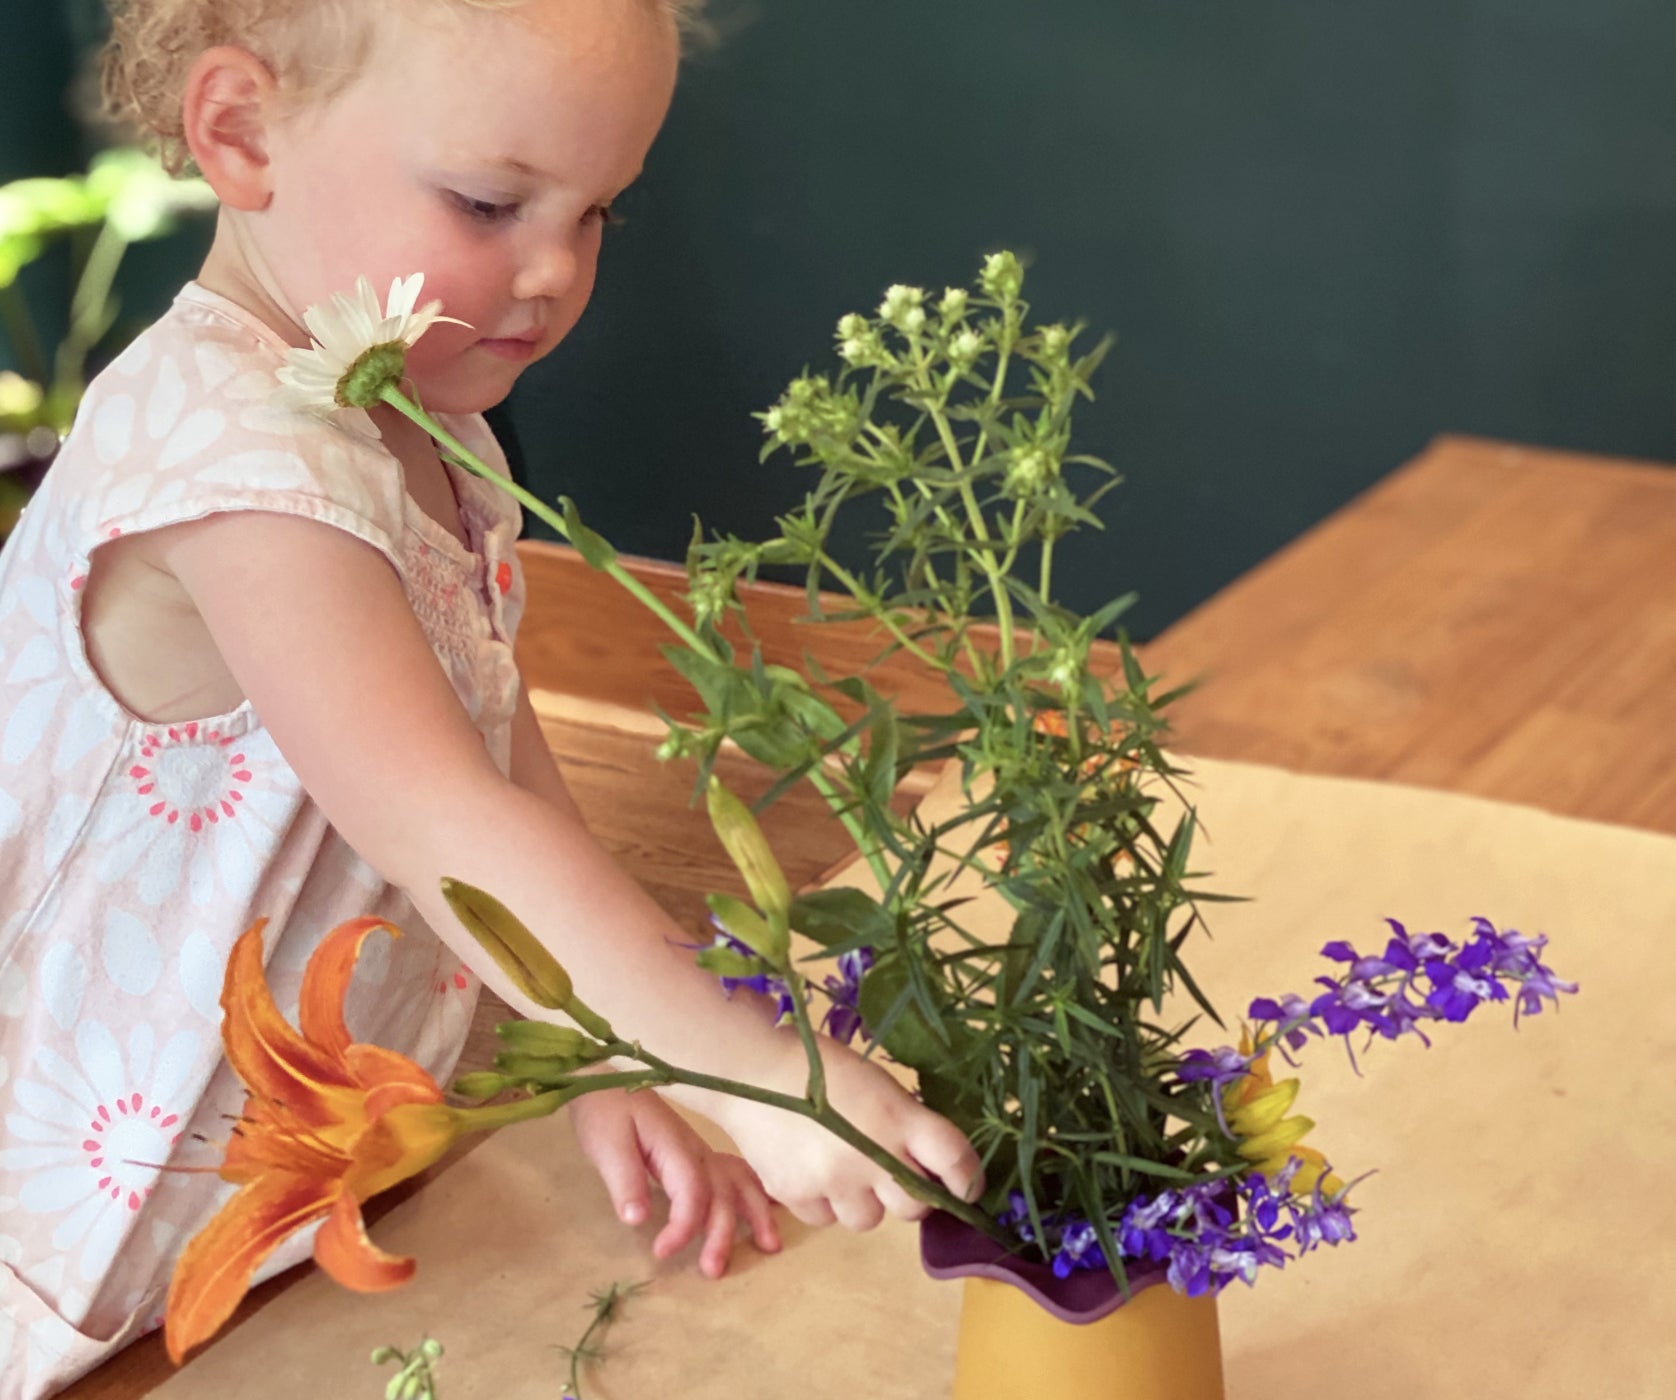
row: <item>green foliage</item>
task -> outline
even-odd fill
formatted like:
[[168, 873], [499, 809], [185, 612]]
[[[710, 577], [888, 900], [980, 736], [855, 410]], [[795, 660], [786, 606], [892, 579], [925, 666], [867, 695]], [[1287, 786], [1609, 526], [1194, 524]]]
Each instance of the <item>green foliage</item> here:
[[[883, 1051], [917, 1071], [925, 1101], [954, 1118], [984, 1153], [992, 1208], [1022, 1189], [1036, 1215], [1065, 1206], [1103, 1223], [1131, 1196], [1228, 1158], [1206, 1088], [1174, 1079], [1178, 1030], [1159, 1023], [1164, 998], [1179, 984], [1215, 1019], [1180, 958], [1183, 941], [1198, 922], [1191, 861], [1193, 817], [1161, 830], [1160, 798], [1179, 774], [1163, 750], [1166, 702], [1119, 627], [1129, 596], [1083, 617], [1053, 598], [1054, 546], [1073, 529], [1101, 526], [1093, 506], [1118, 480], [1106, 462], [1072, 450], [1071, 417], [1111, 342], [1080, 351], [1081, 326], [1030, 325], [1018, 260], [1002, 252], [987, 259], [974, 289], [949, 288], [933, 305], [921, 288], [892, 286], [874, 316], [846, 315], [838, 325], [839, 372], [800, 376], [764, 414], [765, 458], [783, 451], [815, 477], [803, 501], [764, 542], [695, 537], [687, 561], [692, 640], [665, 649], [705, 707], [672, 727], [665, 754], [697, 757], [706, 775], [726, 738], [781, 775], [767, 802], [798, 780], [815, 783], [873, 868], [883, 895], [836, 889], [798, 897], [789, 920], [831, 957], [867, 945], [877, 958], [860, 987], [860, 1014]], [[862, 674], [831, 676], [810, 660], [800, 672], [765, 665], [736, 593], [764, 564], [800, 565], [813, 618], [870, 620], [883, 638], [877, 661], [905, 652], [947, 682], [946, 708], [906, 715]], [[916, 765], [956, 761], [966, 802], [936, 828], [891, 808], [899, 780]], [[841, 514], [865, 498], [883, 505], [888, 521], [864, 570], [847, 569], [828, 547]], [[1013, 913], [1005, 938], [992, 942], [965, 927], [954, 880], [975, 871]], [[1090, 663], [1095, 641], [1111, 641], [1121, 664], [1109, 675]], [[729, 620], [745, 630], [742, 649], [722, 635]]]
[[[112, 329], [120, 309], [112, 291], [116, 274], [128, 245], [172, 233], [183, 216], [215, 208], [216, 198], [202, 179], [173, 179], [149, 156], [135, 148], [117, 148], [97, 154], [86, 173], [59, 178], [32, 177], [0, 185], [0, 320], [22, 374], [0, 376], [0, 431], [23, 434], [42, 427], [60, 435], [68, 430], [83, 391], [87, 357]], [[16, 281], [19, 273], [60, 237], [72, 240], [75, 284], [66, 336], [49, 361]]]

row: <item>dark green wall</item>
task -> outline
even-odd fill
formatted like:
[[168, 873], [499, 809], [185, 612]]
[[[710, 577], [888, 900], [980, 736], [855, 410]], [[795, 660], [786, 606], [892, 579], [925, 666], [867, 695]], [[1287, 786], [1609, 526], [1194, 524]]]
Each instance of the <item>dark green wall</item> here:
[[[1676, 76], [1666, 0], [960, 0], [714, 0], [725, 41], [689, 64], [668, 126], [607, 250], [594, 306], [569, 343], [525, 377], [511, 405], [538, 492], [568, 492], [626, 550], [679, 558], [696, 512], [718, 527], [752, 533], [795, 497], [800, 480], [780, 461], [758, 466], [757, 410], [806, 364], [825, 365], [835, 318], [874, 304], [889, 281], [968, 282], [983, 251], [1010, 245], [1033, 260], [1028, 292], [1043, 319], [1083, 317], [1120, 338], [1081, 420], [1083, 446], [1116, 462], [1129, 483], [1107, 499], [1108, 531], [1067, 561], [1067, 593], [1085, 606], [1140, 586], [1139, 634], [1162, 626], [1447, 430], [1666, 460], [1676, 457]], [[51, 171], [73, 146], [53, 95], [92, 0], [55, 14], [32, 0], [0, 0], [0, 176]], [[131, 307], [160, 306], [182, 273], [180, 252], [139, 250]]]
[[1137, 632], [1158, 628], [1409, 457], [1443, 429], [1670, 460], [1676, 356], [1676, 90], [1670, 6], [1658, 0], [1010, 0], [782, 0], [745, 9], [716, 0], [738, 28], [686, 71], [670, 122], [607, 250], [595, 303], [570, 343], [524, 378], [512, 402], [540, 493], [570, 492], [623, 547], [678, 558], [695, 511], [725, 529], [756, 531], [799, 490], [796, 474], [778, 460], [759, 467], [755, 410], [807, 362], [828, 364], [831, 325], [844, 310], [873, 307], [886, 283], [969, 281], [982, 252], [1007, 244], [1035, 259], [1027, 290], [1043, 319], [1082, 317], [1120, 339], [1080, 420], [1084, 446], [1114, 461], [1129, 481], [1106, 501], [1107, 534], [1082, 547], [1068, 592], [1086, 606], [1138, 585]]
[[[0, 183], [29, 175], [62, 175], [81, 169], [99, 144], [74, 118], [72, 87], [103, 34], [105, 13], [102, 0], [0, 0]], [[117, 344], [161, 314], [182, 282], [193, 275], [207, 249], [213, 223], [200, 218], [171, 238], [129, 248], [118, 284], [119, 319], [110, 343]], [[63, 245], [23, 273], [22, 284], [44, 339], [51, 343], [61, 334], [68, 301], [69, 265]], [[13, 367], [4, 336], [0, 334], [0, 368]]]

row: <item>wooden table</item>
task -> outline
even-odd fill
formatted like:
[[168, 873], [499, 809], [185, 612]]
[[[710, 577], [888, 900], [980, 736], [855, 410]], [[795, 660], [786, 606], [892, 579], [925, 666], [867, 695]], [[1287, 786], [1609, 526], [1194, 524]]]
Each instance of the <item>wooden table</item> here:
[[[1208, 683], [1175, 708], [1176, 747], [1189, 754], [1272, 763], [1304, 771], [1400, 781], [1538, 805], [1565, 814], [1676, 833], [1676, 469], [1444, 437], [1420, 456], [1208, 601], [1143, 650], [1148, 667], [1178, 680], [1201, 674]], [[685, 807], [691, 777], [655, 763], [654, 730], [640, 720], [648, 691], [679, 711], [681, 691], [660, 679], [655, 632], [565, 550], [525, 545], [532, 600], [519, 655], [549, 736], [592, 828], [680, 919], [700, 918], [703, 892], [733, 883], [702, 812]], [[814, 880], [846, 851], [814, 804], [776, 806], [775, 841], [793, 879]], [[158, 1337], [140, 1341], [64, 1393], [79, 1400], [143, 1396], [168, 1373]], [[487, 1062], [487, 1030], [504, 1010], [483, 1005], [466, 1063]], [[642, 574], [662, 592], [679, 592], [679, 570], [648, 564]], [[240, 1315], [245, 1317], [297, 1276], [296, 1270], [256, 1290]], [[726, 775], [746, 791], [763, 780], [739, 759]]]

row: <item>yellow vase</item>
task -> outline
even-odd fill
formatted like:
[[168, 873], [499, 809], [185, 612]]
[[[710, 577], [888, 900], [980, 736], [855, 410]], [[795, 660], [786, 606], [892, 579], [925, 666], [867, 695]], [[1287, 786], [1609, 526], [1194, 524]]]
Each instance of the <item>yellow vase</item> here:
[[1140, 1289], [1127, 1302], [1097, 1321], [1079, 1325], [1059, 1320], [1013, 1285], [982, 1277], [966, 1277], [952, 1400], [1224, 1400], [1216, 1297], [1188, 1298], [1164, 1283]]

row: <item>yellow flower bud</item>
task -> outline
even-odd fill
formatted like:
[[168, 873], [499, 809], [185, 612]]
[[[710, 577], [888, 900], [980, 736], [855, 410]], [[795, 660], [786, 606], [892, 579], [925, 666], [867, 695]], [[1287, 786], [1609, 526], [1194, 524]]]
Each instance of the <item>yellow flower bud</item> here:
[[753, 899], [773, 930], [788, 930], [791, 893], [787, 880], [749, 807], [712, 775], [708, 790], [708, 810], [712, 824], [729, 856], [742, 875]]
[[458, 919], [522, 993], [535, 1003], [550, 1009], [565, 1009], [573, 999], [573, 988], [568, 974], [548, 950], [503, 904], [482, 890], [445, 877], [441, 891]]

